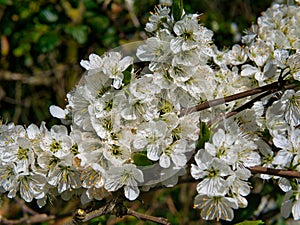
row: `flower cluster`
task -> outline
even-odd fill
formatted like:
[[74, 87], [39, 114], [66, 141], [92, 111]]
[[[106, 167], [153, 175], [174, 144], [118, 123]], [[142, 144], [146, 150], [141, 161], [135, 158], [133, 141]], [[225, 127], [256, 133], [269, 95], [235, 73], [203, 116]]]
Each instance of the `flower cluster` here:
[[[200, 208], [203, 219], [232, 220], [234, 216], [233, 209], [246, 207], [248, 203], [245, 197], [250, 193], [251, 186], [248, 180], [251, 176], [250, 168], [259, 165], [267, 167], [300, 171], [299, 165], [300, 135], [300, 93], [299, 88], [300, 74], [300, 11], [298, 6], [274, 5], [263, 14], [243, 38], [244, 45], [235, 45], [230, 49], [221, 51], [212, 43], [213, 32], [200, 24], [199, 15], [182, 13], [181, 19], [176, 22], [169, 7], [157, 6], [145, 27], [150, 37], [136, 48], [136, 55], [124, 56], [119, 52], [111, 51], [102, 56], [91, 53], [88, 60], [81, 60], [80, 65], [87, 70], [78, 85], [67, 95], [68, 104], [64, 110], [56, 106], [51, 106], [50, 111], [53, 116], [61, 119], [65, 125], [56, 125], [48, 129], [43, 121], [40, 126], [32, 124], [27, 127], [11, 124], [0, 124], [0, 190], [10, 197], [15, 197], [18, 192], [25, 201], [30, 202], [35, 198], [41, 207], [46, 204], [48, 196], [60, 195], [66, 201], [74, 195], [80, 196], [83, 204], [95, 199], [99, 200], [120, 189], [124, 189], [125, 198], [135, 200], [141, 192], [157, 185], [171, 187], [177, 184], [179, 176], [186, 174], [186, 168], [191, 165], [190, 172], [192, 177], [199, 181], [197, 188], [198, 195], [194, 198], [195, 208]], [[193, 106], [218, 98], [222, 98], [277, 81], [281, 91], [274, 95], [266, 95], [256, 101], [249, 107], [229, 118], [224, 116], [245, 105], [245, 99], [251, 101], [251, 97], [197, 111]], [[283, 203], [283, 215], [288, 217], [291, 211], [295, 219], [300, 219], [299, 201], [300, 191], [297, 179], [273, 177], [278, 180], [279, 187], [287, 194]], [[221, 117], [221, 122], [212, 124], [213, 119]], [[261, 179], [271, 179], [271, 175], [261, 175]], [[266, 131], [270, 137], [267, 143], [264, 138]], [[141, 62], [148, 65], [142, 68], [137, 67]], [[212, 125], [209, 130], [206, 124]]]

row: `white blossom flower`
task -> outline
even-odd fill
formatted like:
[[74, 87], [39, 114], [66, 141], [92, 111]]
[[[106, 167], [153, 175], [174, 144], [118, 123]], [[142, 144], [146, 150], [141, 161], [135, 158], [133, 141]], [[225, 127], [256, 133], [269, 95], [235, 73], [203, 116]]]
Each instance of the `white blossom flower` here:
[[214, 63], [220, 67], [221, 69], [222, 67], [222, 69], [227, 67], [227, 53], [226, 51], [222, 51], [217, 48], [217, 46], [214, 46], [213, 49], [213, 59]]
[[274, 130], [286, 130], [289, 125], [294, 127], [299, 125], [300, 123], [300, 91], [295, 92], [294, 90], [286, 90], [280, 99], [274, 102], [273, 102], [272, 106], [267, 109], [266, 115], [266, 119], [268, 127], [271, 131]]
[[250, 194], [251, 187], [249, 182], [247, 182], [250, 177], [251, 177], [251, 171], [245, 168], [237, 168], [237, 169], [234, 174], [229, 177], [229, 178], [231, 184], [230, 189], [236, 199], [237, 199], [239, 207], [244, 208], [246, 207], [248, 203], [246, 198], [243, 197], [246, 196]]
[[[262, 162], [261, 166], [269, 168], [274, 168], [275, 166], [273, 165], [274, 153], [272, 150], [272, 148], [264, 141], [260, 139], [256, 141], [255, 140], [255, 145], [256, 144], [258, 148], [260, 153], [261, 153], [261, 162]], [[269, 179], [273, 176], [266, 174], [260, 174], [260, 177], [263, 179]]]
[[235, 148], [233, 148], [235, 142], [237, 138], [237, 136], [235, 137], [231, 135], [226, 134], [224, 130], [223, 129], [219, 129], [218, 131], [214, 133], [212, 139], [212, 143], [208, 142], [205, 143], [205, 150], [214, 157], [216, 156], [217, 157], [223, 160], [229, 165], [233, 165], [237, 162], [238, 156], [238, 155]]
[[85, 81], [83, 86], [79, 86], [85, 88], [82, 90], [78, 90], [82, 92], [83, 97], [89, 100], [96, 100], [100, 98], [106, 94], [106, 93], [112, 89], [111, 86], [111, 81], [108, 76], [101, 71], [102, 72], [100, 72], [93, 70], [89, 74], [84, 77]]
[[265, 64], [267, 60], [270, 56], [271, 52], [270, 46], [265, 42], [259, 39], [257, 41], [251, 44], [249, 48], [248, 57], [255, 62], [257, 66], [261, 67]]
[[169, 15], [171, 11], [172, 10], [168, 7], [160, 5], [159, 5], [155, 7], [155, 12], [151, 14], [149, 18], [149, 22], [146, 25], [146, 26], [145, 30], [148, 32], [154, 32], [160, 29], [171, 29], [172, 26], [173, 28], [173, 22], [174, 22], [173, 18]]
[[105, 189], [109, 191], [115, 191], [121, 188], [122, 187], [124, 187], [124, 192], [126, 197], [130, 200], [135, 200], [139, 195], [140, 191], [138, 187], [138, 184], [144, 181], [143, 174], [141, 170], [137, 169], [135, 165], [129, 164], [124, 164], [124, 165], [117, 167], [111, 167], [107, 173], [107, 177], [105, 185]]
[[300, 54], [299, 52], [295, 54], [294, 54], [288, 58], [287, 65], [288, 65], [290, 70], [290, 74], [292, 75], [294, 79], [300, 81], [300, 67], [299, 62], [300, 58]]
[[86, 69], [87, 70], [97, 69], [101, 69], [103, 65], [103, 61], [101, 57], [96, 54], [93, 53], [89, 55], [89, 60], [82, 60], [80, 61], [80, 65]]
[[230, 197], [218, 196], [212, 196], [208, 195], [198, 194], [195, 198], [194, 202], [194, 206], [195, 208], [199, 208], [201, 210], [200, 214], [203, 219], [208, 220], [212, 220], [216, 219], [218, 221], [221, 219], [229, 221], [231, 221], [234, 217], [233, 209], [237, 209], [238, 208], [238, 204], [236, 199]]
[[131, 161], [131, 156], [132, 152], [131, 148], [117, 141], [113, 140], [108, 140], [103, 147], [103, 156], [114, 166], [120, 166], [127, 162]]
[[299, 186], [298, 184], [297, 190], [291, 190], [287, 192], [286, 193], [284, 197], [283, 202], [281, 206], [281, 212], [282, 216], [286, 218], [289, 217], [290, 213], [292, 212], [292, 213], [294, 220], [299, 220], [300, 218], [300, 197]]
[[71, 112], [67, 109], [63, 109], [58, 106], [54, 105], [51, 105], [49, 108], [50, 113], [52, 116], [61, 120], [63, 124], [69, 124], [71, 123], [67, 120], [70, 120], [70, 114]]
[[198, 68], [195, 65], [195, 67], [180, 65], [181, 64], [170, 67], [168, 71], [169, 71], [170, 76], [174, 79], [174, 82], [178, 83], [185, 82], [191, 78], [192, 77], [193, 77], [196, 72]]
[[82, 86], [78, 86], [80, 87], [75, 88], [75, 90], [67, 95], [68, 100], [69, 104], [68, 105], [72, 110], [72, 121], [73, 125], [76, 125], [84, 130], [88, 131], [92, 131], [93, 130], [92, 125], [90, 120], [90, 116], [88, 111], [88, 107], [90, 103], [89, 98], [88, 98], [86, 89]]
[[14, 186], [14, 188], [9, 191], [8, 196], [9, 197], [11, 198], [16, 196], [18, 190], [20, 194], [23, 199], [27, 202], [31, 202], [34, 198], [38, 196], [43, 192], [43, 188], [46, 183], [46, 179], [43, 175], [30, 172], [31, 173], [27, 172], [25, 173], [21, 173], [16, 176], [16, 182]]
[[235, 44], [236, 45], [233, 45], [231, 50], [227, 52], [227, 59], [230, 64], [235, 65], [240, 65], [246, 62], [247, 58], [248, 58], [247, 54], [247, 50], [239, 45]]
[[273, 54], [274, 54], [275, 63], [282, 69], [284, 69], [286, 66], [287, 59], [289, 58], [289, 51], [285, 49], [275, 49]]
[[273, 82], [278, 79], [278, 73], [276, 73], [277, 67], [272, 61], [268, 61], [263, 67], [258, 67], [247, 64], [242, 65], [241, 77], [242, 76], [254, 76], [254, 78], [258, 81], [260, 86], [265, 84], [267, 82]]
[[184, 51], [191, 50], [196, 48], [198, 44], [197, 41], [199, 41], [199, 36], [201, 35], [201, 31], [199, 30], [199, 26], [197, 22], [188, 17], [184, 17], [184, 19], [177, 22], [175, 24], [173, 28], [174, 31], [177, 36], [176, 38], [171, 40], [170, 44], [171, 50], [175, 53], [179, 53], [180, 51]]
[[[67, 96], [69, 102], [65, 110], [55, 106], [50, 106], [50, 113], [64, 123], [72, 119], [71, 126], [54, 125], [49, 131], [43, 121], [40, 127], [32, 124], [27, 127], [4, 123], [0, 119], [0, 192], [11, 198], [19, 194], [27, 203], [35, 199], [40, 207], [45, 205], [50, 195], [56, 195], [67, 201], [75, 195], [80, 197], [82, 204], [105, 198], [123, 187], [126, 199], [133, 200], [138, 198], [141, 190], [148, 190], [157, 185], [172, 187], [178, 183], [178, 177], [187, 173], [189, 159], [194, 156], [195, 163], [190, 168], [191, 176], [199, 181], [196, 188], [198, 193], [193, 205], [201, 210], [200, 214], [203, 219], [210, 219], [233, 221], [233, 209], [246, 207], [248, 203], [246, 197], [252, 191], [249, 180], [251, 173], [248, 168], [259, 165], [270, 168], [300, 171], [300, 108], [300, 92], [297, 88], [279, 91], [254, 103], [252, 109], [247, 109], [228, 119], [223, 118], [223, 123], [217, 123], [213, 119], [245, 107], [252, 97], [234, 101], [199, 112], [195, 106], [206, 101], [234, 94], [283, 79], [283, 84], [294, 84], [300, 81], [300, 38], [300, 13], [298, 6], [273, 4], [258, 20], [258, 25], [253, 25], [242, 39], [246, 46], [235, 45], [229, 50], [220, 51], [212, 42], [213, 32], [199, 24], [199, 14], [187, 14], [183, 11], [180, 20], [174, 21], [170, 8], [161, 6], [156, 7], [145, 28], [152, 36], [138, 46], [136, 54], [144, 68], [137, 68], [132, 56], [123, 56], [118, 52], [108, 52], [103, 57], [90, 53], [88, 60], [81, 60], [80, 65], [87, 70], [77, 86]], [[266, 179], [274, 178], [285, 195], [282, 205], [282, 215], [287, 218], [292, 212], [294, 219], [300, 219], [300, 188], [298, 180], [264, 174], [259, 177]], [[212, 136], [202, 144], [199, 121], [213, 121], [208, 133]], [[142, 161], [139, 157], [145, 158], [145, 166]]]
[[136, 98], [142, 101], [144, 101], [147, 99], [152, 98], [161, 91], [161, 87], [153, 82], [154, 76], [151, 74], [145, 74], [140, 78], [136, 80], [134, 80], [130, 83], [129, 88], [130, 93]]
[[44, 123], [41, 125], [41, 129], [43, 136], [43, 138], [40, 144], [41, 150], [49, 152], [56, 157], [61, 158], [69, 154], [70, 150], [73, 145], [72, 141], [68, 134], [68, 131], [66, 127], [61, 125], [55, 125], [51, 128], [49, 132]]
[[17, 173], [15, 164], [13, 164], [13, 162], [3, 164], [3, 162], [1, 162], [0, 167], [0, 184], [4, 191], [10, 191], [16, 189], [16, 188], [17, 182], [16, 184], [17, 178]]
[[73, 189], [77, 189], [81, 187], [81, 184], [79, 172], [69, 166], [66, 166], [60, 165], [58, 166], [57, 166], [53, 169], [49, 171], [48, 178], [48, 183], [53, 186], [58, 188], [57, 189], [59, 194], [63, 193], [65, 191], [72, 191]]
[[129, 56], [127, 56], [122, 59], [121, 60], [122, 56], [119, 52], [109, 52], [103, 59], [103, 71], [109, 78], [113, 79], [113, 83], [112, 85], [115, 89], [119, 89], [124, 84], [122, 83], [124, 76], [123, 71], [125, 71], [133, 62], [133, 58]]
[[292, 190], [285, 193], [284, 198], [281, 205], [281, 214], [284, 218], [288, 218], [292, 210], [292, 208], [293, 202], [291, 198], [293, 194], [293, 191]]
[[159, 159], [159, 163], [161, 167], [165, 168], [169, 168], [171, 166], [171, 162], [173, 162], [175, 166], [180, 167], [184, 167], [188, 160], [186, 153], [187, 153], [193, 150], [194, 150], [194, 145], [190, 146], [188, 146], [186, 141], [181, 139], [181, 140], [176, 141], [171, 144], [164, 149], [163, 148], [162, 153]]
[[189, 67], [194, 67], [200, 64], [200, 63], [204, 64], [207, 61], [208, 57], [201, 56], [199, 50], [195, 48], [196, 49], [193, 49], [185, 51], [180, 51], [173, 57], [171, 65], [175, 67], [178, 65], [181, 65]]
[[191, 171], [191, 175], [196, 179], [203, 179], [197, 186], [197, 192], [200, 194], [214, 196], [224, 196], [227, 192], [230, 185], [227, 177], [233, 173], [229, 166], [225, 164], [224, 161], [217, 158], [213, 158], [206, 150], [200, 149], [194, 157], [196, 161], [197, 165], [192, 164]]
[[148, 121], [158, 117], [158, 99], [153, 96], [150, 96], [146, 98], [141, 100], [133, 95], [129, 95], [131, 96], [128, 96], [126, 104], [125, 104], [123, 109], [119, 110], [121, 111], [121, 116], [126, 120], [140, 122], [145, 120]]
[[257, 150], [257, 146], [256, 146], [255, 142], [252, 141], [247, 139], [247, 138], [240, 137], [234, 144], [236, 149], [237, 155], [237, 166], [241, 166], [250, 167], [256, 166], [261, 164], [261, 158], [259, 154], [256, 150]]
[[146, 148], [147, 152], [147, 156], [150, 160], [157, 161], [159, 158], [162, 151], [162, 147], [168, 146], [172, 141], [172, 139], [171, 138], [167, 136], [167, 126], [165, 122], [161, 121], [153, 122], [155, 121], [151, 121], [142, 124], [138, 127], [136, 136], [133, 141], [133, 144], [134, 148], [138, 149], [142, 149]]
[[82, 182], [82, 187], [87, 188], [93, 188], [91, 187], [99, 188], [103, 187], [105, 182], [104, 175], [105, 177], [105, 169], [100, 166], [99, 164], [94, 163], [90, 166], [85, 167], [81, 174], [80, 178]]
[[300, 125], [300, 91], [295, 92], [294, 90], [286, 90], [280, 100], [281, 103], [283, 108], [285, 108], [285, 114], [284, 116], [286, 121], [292, 126], [296, 126]]
[[77, 141], [75, 142], [78, 143], [78, 154], [75, 155], [73, 159], [74, 163], [75, 166], [84, 168], [93, 165], [94, 163], [98, 164], [103, 161], [102, 160], [104, 156], [103, 155], [103, 141], [96, 135], [98, 134], [87, 132], [82, 132], [79, 130], [71, 130], [73, 131], [70, 133], [70, 137], [71, 135], [73, 141]]
[[168, 40], [162, 40], [156, 37], [149, 37], [145, 42], [145, 44], [141, 45], [137, 48], [137, 50], [136, 54], [139, 59], [143, 61], [149, 61], [150, 63], [149, 68], [156, 68], [157, 65], [161, 63], [167, 63], [168, 65], [171, 56], [170, 53], [170, 44]]
[[2, 161], [6, 163], [13, 162], [16, 164], [16, 170], [18, 173], [23, 172], [29, 172], [31, 164], [34, 164], [34, 155], [33, 146], [30, 141], [26, 138], [21, 137], [17, 139], [15, 144], [9, 146], [4, 149], [0, 157]]
[[[274, 137], [273, 140], [274, 145], [280, 149], [275, 157], [274, 156], [273, 164], [278, 165], [282, 167], [290, 165], [290, 164], [295, 156], [299, 154], [300, 140], [300, 129], [290, 129], [292, 130], [288, 131], [288, 135], [286, 136], [282, 134], [279, 134]], [[298, 162], [294, 163], [298, 165]]]

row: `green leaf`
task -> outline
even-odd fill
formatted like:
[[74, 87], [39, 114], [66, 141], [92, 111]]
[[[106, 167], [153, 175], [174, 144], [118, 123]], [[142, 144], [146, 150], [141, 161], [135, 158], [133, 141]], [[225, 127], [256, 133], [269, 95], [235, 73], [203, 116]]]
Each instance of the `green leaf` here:
[[245, 221], [235, 224], [236, 225], [261, 225], [265, 223], [261, 220], [251, 221], [245, 220]]
[[60, 39], [58, 35], [59, 34], [57, 34], [53, 32], [48, 32], [41, 36], [38, 42], [39, 47], [42, 52], [45, 53], [50, 51], [54, 49], [60, 43]]
[[17, 57], [23, 56], [24, 55], [30, 51], [31, 47], [30, 43], [23, 43], [13, 50], [13, 54]]
[[43, 21], [51, 23], [56, 22], [58, 20], [58, 16], [56, 12], [53, 12], [49, 7], [45, 9], [40, 12], [40, 17]]
[[124, 86], [125, 86], [130, 83], [131, 79], [131, 75], [132, 65], [130, 66], [124, 71], [123, 72], [124, 77], [123, 80]]
[[106, 17], [104, 16], [98, 15], [87, 19], [87, 22], [89, 26], [90, 26], [93, 31], [91, 32], [99, 33], [103, 33], [109, 27], [110, 23], [109, 19]]
[[133, 155], [133, 160], [135, 164], [135, 165], [140, 166], [148, 166], [153, 164], [153, 162], [149, 159], [147, 157], [146, 153], [140, 152], [138, 152]]
[[12, 5], [13, 4], [12, 0], [0, 0], [0, 4], [8, 5]]
[[88, 33], [89, 29], [88, 26], [82, 25], [70, 25], [65, 28], [65, 32], [70, 35], [80, 44], [83, 44], [87, 42], [88, 38]]
[[174, 0], [172, 6], [172, 14], [175, 21], [179, 21], [182, 17], [183, 11], [183, 0]]
[[199, 137], [196, 147], [196, 150], [203, 148], [204, 148], [205, 142], [207, 142], [210, 138], [210, 131], [208, 127], [205, 122], [200, 121], [199, 128], [200, 126], [200, 130]]

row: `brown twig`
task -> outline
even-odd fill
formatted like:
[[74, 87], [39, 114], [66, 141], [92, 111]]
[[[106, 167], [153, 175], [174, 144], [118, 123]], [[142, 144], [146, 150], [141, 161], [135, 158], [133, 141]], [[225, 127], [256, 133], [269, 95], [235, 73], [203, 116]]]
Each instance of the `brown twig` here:
[[146, 220], [158, 223], [159, 224], [167, 225], [171, 225], [171, 223], [165, 218], [160, 217], [156, 217], [140, 213], [139, 213], [133, 210], [129, 209], [127, 211], [127, 215], [131, 215], [141, 220]]
[[19, 197], [15, 197], [14, 199], [19, 205], [22, 209], [23, 212], [29, 213], [33, 215], [38, 215], [39, 213], [35, 211], [26, 205], [24, 200], [20, 199]]
[[[224, 115], [222, 115], [218, 117], [213, 120], [209, 121], [207, 124], [207, 126], [210, 126], [221, 121], [223, 118], [227, 118], [226, 119], [237, 114], [238, 113], [246, 109], [248, 109], [252, 107], [254, 103], [271, 94], [278, 91], [279, 90], [269, 90], [259, 95], [246, 103], [243, 105], [228, 113]], [[292, 85], [287, 85], [283, 87], [286, 89], [292, 89], [298, 86], [297, 84], [290, 84]]]
[[252, 173], [256, 173], [272, 175], [277, 176], [289, 178], [300, 178], [300, 172], [292, 170], [284, 170], [280, 169], [268, 168], [260, 166], [253, 166], [255, 167], [250, 167], [249, 169]]
[[97, 209], [87, 212], [86, 211], [82, 209], [78, 209], [75, 214], [72, 221], [70, 221], [64, 225], [66, 225], [80, 224], [89, 221], [94, 218], [104, 215], [116, 215], [117, 217], [121, 217], [126, 215], [130, 215], [135, 217], [141, 220], [146, 220], [154, 222], [165, 225], [171, 225], [166, 218], [156, 217], [140, 213], [137, 212], [124, 206], [124, 197], [122, 192], [117, 191], [108, 199], [107, 200], [106, 204]]
[[54, 215], [40, 214], [36, 214], [32, 216], [25, 216], [17, 220], [13, 220], [4, 218], [5, 217], [0, 216], [0, 224], [5, 225], [23, 224], [27, 224], [40, 223], [55, 219], [55, 217]]
[[230, 112], [225, 114], [225, 115], [218, 116], [218, 117], [208, 122], [207, 125], [208, 126], [210, 127], [212, 125], [219, 122], [224, 118], [229, 118], [244, 110], [252, 107], [255, 102], [260, 100], [265, 97], [271, 94], [273, 92], [269, 91], [267, 91], [254, 98], [248, 102], [234, 110]]
[[278, 91], [284, 87], [284, 82], [282, 81], [278, 81], [267, 85], [263, 86], [250, 90], [249, 90], [235, 94], [225, 97], [212, 100], [204, 102], [203, 103], [189, 108], [181, 111], [179, 115], [180, 116], [186, 115], [186, 114], [194, 112], [203, 110], [209, 108], [219, 105], [236, 100], [251, 96], [262, 93], [268, 91], [270, 91], [274, 92]]

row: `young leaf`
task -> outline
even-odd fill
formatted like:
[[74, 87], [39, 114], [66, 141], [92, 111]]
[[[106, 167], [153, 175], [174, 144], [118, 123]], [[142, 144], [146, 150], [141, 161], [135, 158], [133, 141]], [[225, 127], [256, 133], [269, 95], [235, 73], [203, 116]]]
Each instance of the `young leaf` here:
[[245, 221], [235, 224], [236, 225], [263, 225], [264, 223], [262, 220], [250, 221], [245, 220]]
[[203, 148], [204, 148], [204, 144], [209, 140], [210, 136], [210, 131], [208, 127], [205, 122], [200, 121], [200, 130], [199, 137], [196, 147], [197, 150]]
[[151, 160], [146, 157], [148, 156], [144, 153], [140, 152], [136, 153], [133, 156], [133, 160], [135, 164], [135, 165], [140, 166], [148, 166], [153, 164]]
[[175, 21], [179, 21], [181, 19], [183, 12], [183, 0], [174, 0], [172, 6], [172, 14]]
[[131, 76], [131, 71], [133, 66], [131, 64], [124, 72], [123, 70], [123, 74], [124, 76], [123, 81], [124, 85], [128, 85], [130, 82], [132, 77]]

